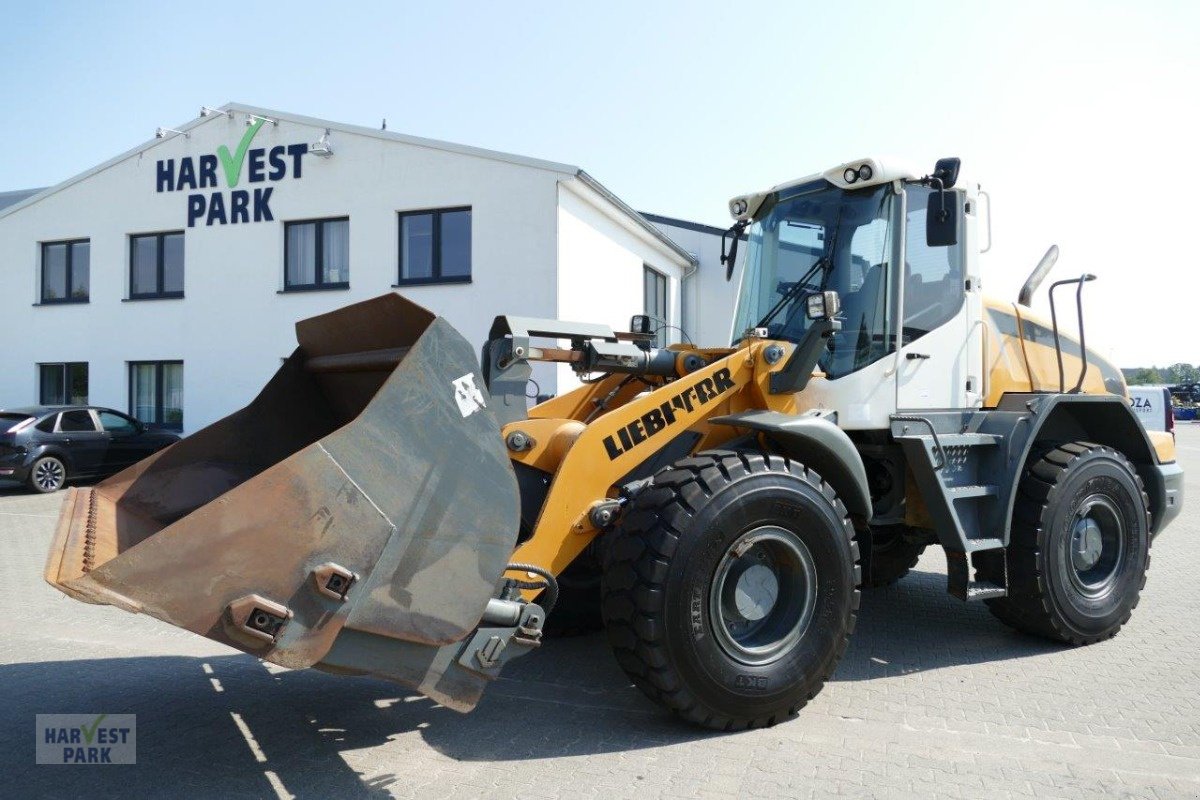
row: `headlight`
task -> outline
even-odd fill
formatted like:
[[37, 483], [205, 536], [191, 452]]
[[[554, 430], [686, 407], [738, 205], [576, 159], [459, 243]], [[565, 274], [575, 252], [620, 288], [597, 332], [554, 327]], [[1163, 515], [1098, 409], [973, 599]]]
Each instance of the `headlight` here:
[[860, 179], [865, 181], [870, 180], [873, 176], [873, 168], [868, 164], [862, 164], [858, 170], [858, 175]]
[[849, 167], [844, 170], [843, 177], [844, 181], [848, 184], [854, 184], [859, 178], [859, 172], [851, 167]]
[[740, 216], [746, 213], [748, 206], [746, 199], [736, 199], [731, 205], [731, 211], [736, 216]]

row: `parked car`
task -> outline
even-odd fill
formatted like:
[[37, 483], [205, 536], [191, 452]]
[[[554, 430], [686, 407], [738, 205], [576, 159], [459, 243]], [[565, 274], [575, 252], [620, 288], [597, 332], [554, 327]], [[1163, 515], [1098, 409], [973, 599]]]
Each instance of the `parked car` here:
[[178, 441], [180, 437], [171, 432], [149, 429], [136, 419], [112, 409], [86, 406], [63, 406], [59, 407], [34, 407], [0, 410], [0, 478], [23, 482], [36, 492], [47, 493], [61, 489], [68, 480], [103, 477], [113, 474]]
[[1128, 391], [1132, 410], [1147, 430], [1174, 432], [1175, 417], [1172, 405], [1172, 393], [1167, 386], [1129, 386]]

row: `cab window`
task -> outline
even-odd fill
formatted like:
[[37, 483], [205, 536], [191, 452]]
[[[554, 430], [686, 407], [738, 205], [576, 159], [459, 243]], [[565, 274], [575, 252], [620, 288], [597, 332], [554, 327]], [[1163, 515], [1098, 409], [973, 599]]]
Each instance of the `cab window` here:
[[945, 324], [956, 316], [964, 301], [963, 241], [955, 245], [942, 247], [929, 247], [926, 243], [926, 217], [929, 203], [938, 204], [938, 192], [928, 187], [909, 184], [907, 191], [904, 291], [904, 342], [908, 343]]

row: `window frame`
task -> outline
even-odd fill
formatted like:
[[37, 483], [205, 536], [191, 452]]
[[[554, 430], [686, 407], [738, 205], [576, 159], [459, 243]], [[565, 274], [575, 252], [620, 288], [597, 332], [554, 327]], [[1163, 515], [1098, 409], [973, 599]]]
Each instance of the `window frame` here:
[[[392, 288], [405, 286], [446, 284], [468, 284], [473, 282], [473, 258], [474, 254], [473, 241], [474, 234], [473, 207], [469, 205], [420, 209], [397, 212], [397, 281]], [[466, 275], [442, 276], [442, 218], [444, 214], [466, 212], [470, 215], [470, 230], [471, 256], [468, 262], [468, 271]], [[404, 217], [428, 215], [432, 217], [431, 240], [431, 273], [430, 277], [408, 278], [403, 276], [404, 252]]]
[[[66, 405], [87, 405], [90, 394], [90, 372], [89, 362], [37, 362], [38, 372], [37, 376], [39, 405], [45, 406]], [[64, 394], [62, 403], [54, 403], [46, 400], [43, 391], [42, 370], [48, 367], [55, 367], [61, 370]], [[88, 383], [87, 394], [81, 402], [77, 403], [72, 402], [70, 395], [70, 367], [82, 366], [85, 371], [85, 379]]]
[[[349, 270], [349, 229], [350, 217], [346, 215], [337, 217], [326, 217], [284, 221], [284, 239], [283, 288], [280, 293], [333, 290], [347, 290], [351, 287], [349, 281], [337, 282], [324, 282], [324, 223], [347, 222], [347, 270]], [[314, 284], [293, 284], [289, 282], [288, 268], [290, 251], [289, 230], [296, 225], [315, 225], [316, 235], [314, 249], [316, 262], [314, 266]]]
[[[71, 304], [83, 304], [90, 303], [90, 237], [80, 237], [71, 239], [40, 241], [40, 259], [38, 305]], [[62, 298], [46, 298], [45, 293], [45, 275], [46, 255], [47, 247], [64, 244], [66, 248], [66, 296]], [[71, 296], [71, 287], [73, 283], [74, 269], [74, 245], [87, 243], [89, 247], [89, 278], [88, 295], [83, 298], [76, 298]]]
[[[669, 280], [667, 275], [643, 262], [643, 313], [651, 318], [657, 326], [654, 332], [656, 345], [661, 348], [666, 346], [668, 337], [667, 333], [672, 326], [668, 317], [669, 311]], [[661, 300], [662, 315], [657, 314], [658, 309], [649, 309], [648, 279], [654, 280]]]
[[[165, 275], [165, 264], [164, 251], [165, 237], [174, 235], [185, 236], [185, 231], [181, 230], [133, 234], [128, 235], [129, 247], [128, 300], [179, 299], [184, 298], [184, 291], [172, 292], [164, 291]], [[156, 284], [159, 290], [155, 292], [134, 292], [134, 278], [135, 240], [151, 238], [156, 239]], [[184, 258], [186, 267], [186, 237], [184, 243]]]
[[[140, 423], [148, 430], [165, 430], [177, 432], [181, 432], [183, 428], [182, 418], [179, 423], [162, 422], [164, 407], [164, 367], [170, 365], [178, 365], [182, 368], [184, 364], [183, 359], [169, 359], [167, 360], [132, 360], [127, 362], [128, 416]], [[135, 412], [135, 367], [155, 365], [155, 390], [154, 404], [156, 420], [151, 421], [143, 420], [139, 418]], [[183, 409], [179, 409], [182, 417]]]

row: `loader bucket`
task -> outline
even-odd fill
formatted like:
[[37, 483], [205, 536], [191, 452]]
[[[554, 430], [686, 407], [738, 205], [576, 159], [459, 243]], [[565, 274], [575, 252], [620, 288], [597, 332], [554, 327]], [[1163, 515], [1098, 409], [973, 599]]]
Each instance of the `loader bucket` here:
[[461, 711], [475, 705], [483, 679], [456, 665], [453, 655], [478, 624], [512, 553], [518, 530], [518, 490], [482, 381], [472, 346], [444, 320], [394, 293], [297, 323], [298, 347], [250, 405], [93, 487], [68, 490], [44, 575], [54, 587], [75, 598], [141, 612], [286, 667], [379, 675], [410, 685]]

